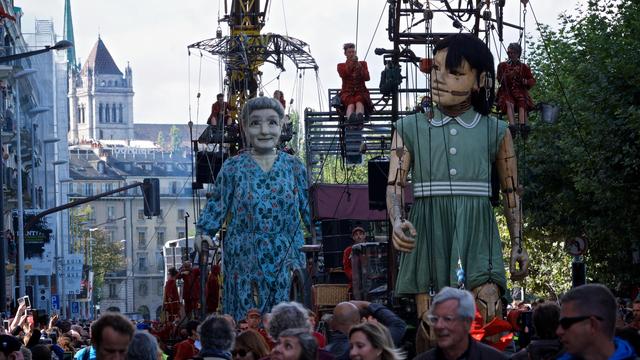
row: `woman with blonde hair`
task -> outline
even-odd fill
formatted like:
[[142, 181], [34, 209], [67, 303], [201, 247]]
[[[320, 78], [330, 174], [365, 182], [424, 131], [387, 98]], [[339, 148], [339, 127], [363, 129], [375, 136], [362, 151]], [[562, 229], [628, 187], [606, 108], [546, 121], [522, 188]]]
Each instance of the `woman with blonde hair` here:
[[235, 345], [232, 354], [234, 360], [257, 360], [269, 355], [269, 348], [262, 335], [254, 330], [250, 329], [242, 332], [235, 338]]
[[400, 350], [395, 348], [391, 335], [387, 328], [383, 325], [376, 322], [365, 322], [352, 327], [349, 333], [349, 337], [350, 347], [349, 356], [351, 360], [404, 360], [407, 356]]

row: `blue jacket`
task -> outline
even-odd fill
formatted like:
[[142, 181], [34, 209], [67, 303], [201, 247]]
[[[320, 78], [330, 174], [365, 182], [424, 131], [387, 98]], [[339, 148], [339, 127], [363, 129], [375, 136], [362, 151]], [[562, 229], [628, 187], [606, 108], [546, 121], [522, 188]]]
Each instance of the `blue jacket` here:
[[[618, 337], [614, 338], [615, 350], [614, 354], [608, 360], [636, 360], [637, 357], [634, 350], [627, 341], [626, 341]], [[558, 360], [566, 360], [579, 359], [571, 354], [565, 353], [558, 358]]]

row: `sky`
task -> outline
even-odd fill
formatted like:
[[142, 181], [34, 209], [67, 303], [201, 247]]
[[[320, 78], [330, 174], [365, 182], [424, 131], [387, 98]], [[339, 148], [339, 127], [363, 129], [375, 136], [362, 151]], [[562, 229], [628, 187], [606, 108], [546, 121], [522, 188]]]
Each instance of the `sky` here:
[[[189, 0], [180, 2], [164, 0], [71, 0], [76, 55], [83, 63], [99, 35], [122, 71], [128, 62], [133, 70], [134, 102], [134, 123], [187, 123], [190, 119], [195, 123], [204, 123], [217, 93], [221, 90], [221, 69], [218, 59], [210, 55], [203, 56], [197, 51], [188, 54], [187, 46], [198, 41], [214, 37], [218, 24], [217, 18], [224, 16], [224, 0]], [[387, 14], [386, 9], [378, 30], [373, 34], [387, 0], [271, 0], [267, 23], [262, 32], [293, 36], [309, 44], [311, 52], [319, 66], [318, 77], [312, 70], [297, 74], [294, 64], [287, 61], [285, 72], [277, 79], [278, 72], [269, 65], [262, 66], [265, 96], [280, 88], [289, 100], [295, 92], [295, 102], [292, 108], [300, 111], [307, 107], [327, 109], [327, 89], [340, 87], [340, 80], [336, 72], [336, 64], [345, 61], [341, 45], [346, 42], [357, 42], [359, 59], [368, 61], [371, 78], [368, 87], [377, 87], [383, 66], [382, 58], [373, 54], [373, 48], [393, 46], [387, 39]], [[15, 4], [23, 9], [22, 32], [33, 32], [35, 20], [53, 20], [56, 34], [63, 36], [64, 0], [15, 0]], [[526, 32], [535, 39], [539, 36], [532, 13], [535, 12], [539, 22], [556, 28], [560, 12], [575, 13], [575, 8], [587, 0], [530, 0], [526, 16]], [[505, 21], [519, 25], [522, 13], [519, 0], [506, 0]], [[451, 21], [436, 17], [433, 24], [436, 31], [449, 31]], [[506, 29], [504, 46], [518, 39], [520, 31]], [[417, 55], [425, 56], [425, 47], [412, 48]], [[228, 34], [227, 23], [219, 23], [224, 34]], [[438, 7], [442, 6], [439, 0], [430, 2]], [[365, 55], [369, 43], [373, 43], [369, 54]], [[507, 57], [503, 49], [501, 59]]]

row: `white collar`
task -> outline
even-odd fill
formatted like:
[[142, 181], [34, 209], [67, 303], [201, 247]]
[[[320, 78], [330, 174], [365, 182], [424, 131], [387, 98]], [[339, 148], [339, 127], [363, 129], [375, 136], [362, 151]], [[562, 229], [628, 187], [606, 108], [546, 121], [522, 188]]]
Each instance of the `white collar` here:
[[[448, 123], [449, 121], [454, 120], [460, 125], [465, 128], [469, 129], [473, 128], [478, 124], [480, 120], [482, 115], [480, 113], [476, 113], [475, 117], [473, 118], [471, 122], [467, 123], [459, 116], [454, 117], [446, 116], [439, 120], [434, 117], [434, 118], [430, 120], [431, 125], [438, 127], [442, 126]], [[441, 113], [434, 115], [443, 115]]]

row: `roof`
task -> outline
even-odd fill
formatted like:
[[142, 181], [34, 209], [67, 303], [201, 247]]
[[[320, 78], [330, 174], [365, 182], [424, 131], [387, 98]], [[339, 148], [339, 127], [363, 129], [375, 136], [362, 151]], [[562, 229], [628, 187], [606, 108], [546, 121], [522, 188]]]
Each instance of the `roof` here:
[[123, 75], [114, 61], [111, 55], [100, 37], [92, 49], [81, 71], [85, 73], [88, 67], [93, 68], [94, 74], [111, 75]]
[[[111, 180], [115, 181], [125, 179], [114, 171], [102, 160], [90, 150], [82, 150], [78, 149], [70, 151], [69, 156], [69, 175], [72, 180]], [[98, 163], [102, 163], [102, 165], [98, 165]], [[98, 170], [101, 168], [102, 172]]]

